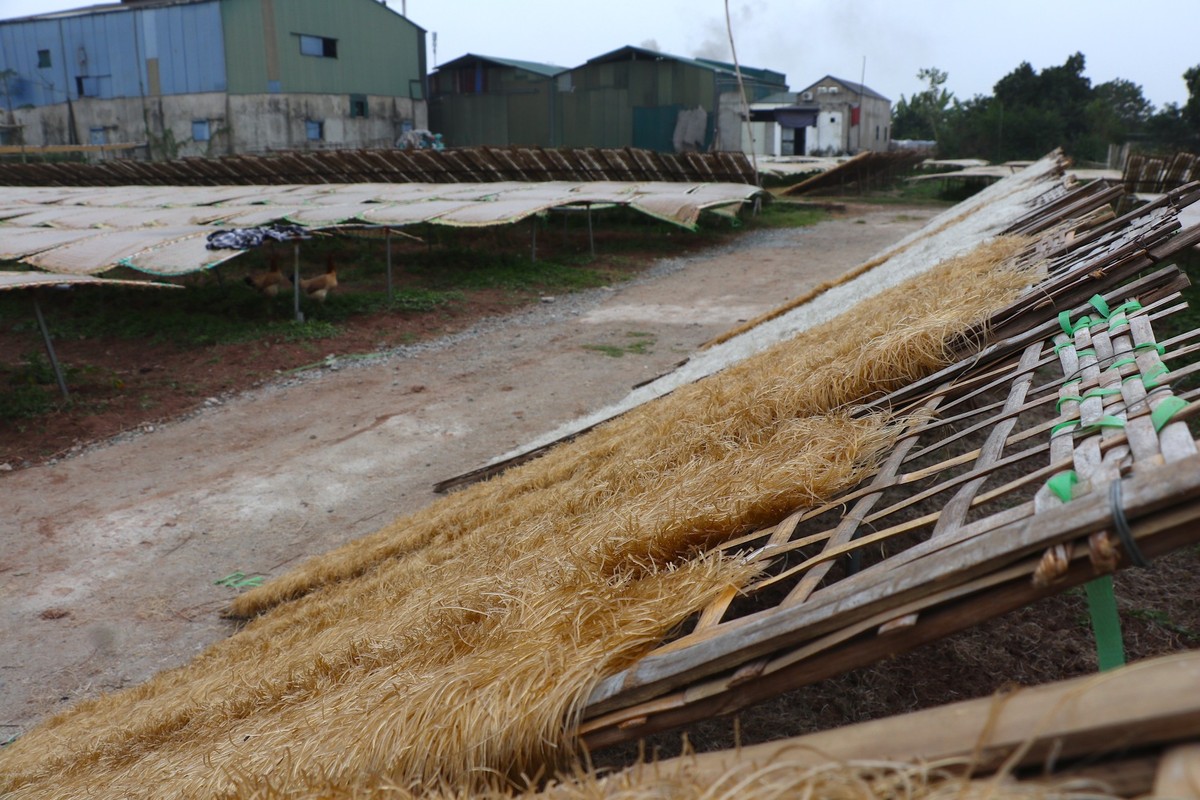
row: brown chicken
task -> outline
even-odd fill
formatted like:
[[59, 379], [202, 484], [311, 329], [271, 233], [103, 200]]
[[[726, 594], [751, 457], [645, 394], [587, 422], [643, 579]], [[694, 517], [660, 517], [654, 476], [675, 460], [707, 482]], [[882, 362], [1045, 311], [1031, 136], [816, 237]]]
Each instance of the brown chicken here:
[[325, 301], [327, 293], [338, 286], [337, 273], [333, 254], [329, 254], [327, 261], [327, 268], [324, 274], [308, 279], [301, 279], [300, 288], [307, 297], [322, 303]]
[[291, 283], [283, 273], [274, 257], [270, 257], [268, 261], [268, 271], [257, 275], [249, 275], [244, 278], [245, 283], [252, 287], [261, 294], [269, 298], [277, 296], [280, 288]]

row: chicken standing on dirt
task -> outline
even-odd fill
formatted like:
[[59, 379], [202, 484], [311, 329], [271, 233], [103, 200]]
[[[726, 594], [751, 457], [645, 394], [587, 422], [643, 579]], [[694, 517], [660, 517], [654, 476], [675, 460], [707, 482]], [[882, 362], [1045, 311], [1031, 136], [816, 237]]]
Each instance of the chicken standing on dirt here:
[[300, 287], [306, 296], [321, 303], [325, 301], [327, 293], [338, 285], [337, 272], [332, 253], [327, 258], [327, 269], [324, 274], [313, 278], [300, 280]]
[[271, 255], [268, 262], [268, 271], [257, 275], [247, 275], [244, 279], [245, 283], [266, 297], [271, 298], [277, 297], [280, 287], [291, 283], [280, 268], [275, 257]]

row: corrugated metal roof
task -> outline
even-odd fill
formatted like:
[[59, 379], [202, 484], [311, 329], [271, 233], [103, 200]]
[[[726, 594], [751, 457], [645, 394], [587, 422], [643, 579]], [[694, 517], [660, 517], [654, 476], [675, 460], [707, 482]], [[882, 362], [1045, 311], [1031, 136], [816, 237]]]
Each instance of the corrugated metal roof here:
[[837, 82], [849, 89], [865, 96], [890, 102], [890, 99], [863, 84], [856, 82], [845, 80], [832, 75], [827, 75], [800, 91], [809, 91], [825, 80], [832, 80]]
[[468, 53], [460, 57], [440, 65], [435, 69], [439, 70], [455, 68], [472, 64], [477, 61], [489, 62], [493, 64], [532, 72], [549, 78], [570, 69], [566, 67], [546, 63], [505, 58]]
[[75, 8], [5, 19], [0, 19], [0, 25], [16, 22], [24, 22], [34, 20], [42, 20], [61, 19], [96, 14], [138, 10], [143, 9], [204, 3], [216, 3], [220, 0], [143, 0], [135, 4], [117, 2], [97, 4]]

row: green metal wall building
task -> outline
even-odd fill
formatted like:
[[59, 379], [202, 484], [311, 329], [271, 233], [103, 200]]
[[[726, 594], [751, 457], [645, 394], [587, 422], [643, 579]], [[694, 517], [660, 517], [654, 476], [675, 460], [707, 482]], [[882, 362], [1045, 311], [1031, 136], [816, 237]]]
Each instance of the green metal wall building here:
[[449, 146], [549, 145], [557, 139], [553, 76], [563, 71], [562, 67], [540, 63], [468, 54], [440, 66], [430, 79], [429, 113], [431, 130], [442, 133], [444, 143]]
[[[346, 92], [423, 99], [426, 68], [424, 30], [377, 0], [221, 0], [221, 10], [225, 41], [228, 92], [238, 94], [273, 93], [303, 93], [332, 94]], [[320, 54], [315, 51], [318, 44], [324, 45]]]
[[[431, 78], [430, 119], [433, 127], [449, 145], [525, 145], [577, 147], [637, 147], [666, 152], [688, 149], [738, 150], [741, 146], [740, 94], [733, 64], [679, 57], [629, 45], [589, 60], [568, 71], [542, 64], [468, 55], [442, 65]], [[741, 68], [749, 102], [787, 88], [785, 75], [767, 69]], [[688, 133], [680, 143], [680, 128], [686, 120]]]

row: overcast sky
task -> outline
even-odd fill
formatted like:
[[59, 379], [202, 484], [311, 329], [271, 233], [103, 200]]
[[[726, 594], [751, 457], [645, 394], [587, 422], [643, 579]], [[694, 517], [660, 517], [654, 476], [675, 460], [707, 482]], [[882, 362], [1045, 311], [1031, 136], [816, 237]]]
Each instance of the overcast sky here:
[[[994, 83], [1025, 60], [1038, 69], [1062, 64], [1071, 53], [1083, 51], [1092, 85], [1119, 77], [1138, 83], [1155, 107], [1188, 99], [1181, 73], [1200, 62], [1200, 0], [806, 0], [730, 0], [739, 62], [784, 72], [795, 91], [829, 74], [857, 82], [866, 56], [865, 84], [896, 101], [923, 88], [915, 76], [920, 67], [935, 66], [950, 73], [947, 86], [960, 100], [991, 91]], [[546, 62], [570, 67], [629, 43], [683, 56], [730, 57], [722, 0], [387, 0], [394, 10], [406, 5], [409, 18], [429, 31], [437, 36], [436, 62], [431, 51], [429, 64], [442, 63], [468, 53]], [[0, 0], [0, 19], [88, 5], [68, 0]]]

